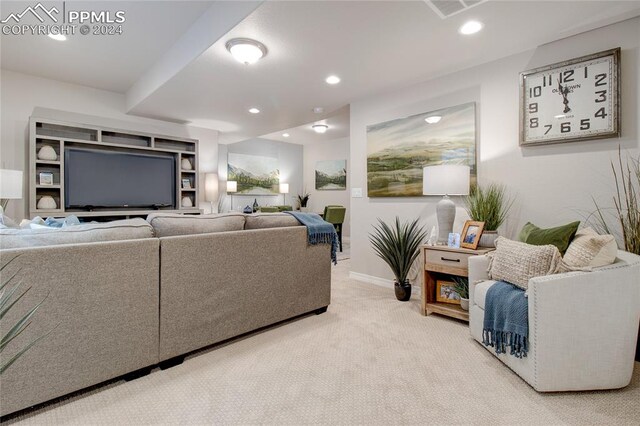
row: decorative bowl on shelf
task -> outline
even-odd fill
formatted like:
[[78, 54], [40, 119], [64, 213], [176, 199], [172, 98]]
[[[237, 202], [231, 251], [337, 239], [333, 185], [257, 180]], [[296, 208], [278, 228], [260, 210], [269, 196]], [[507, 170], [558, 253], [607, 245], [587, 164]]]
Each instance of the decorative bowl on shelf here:
[[190, 197], [186, 196], [182, 198], [181, 202], [181, 206], [184, 207], [193, 207], [193, 203]]
[[57, 204], [55, 200], [52, 196], [45, 195], [40, 198], [37, 203], [37, 209], [46, 210], [52, 210], [57, 209]]
[[40, 149], [37, 154], [38, 159], [42, 160], [51, 161], [56, 161], [58, 157], [56, 152], [53, 147], [49, 145], [45, 145], [40, 148]]
[[182, 158], [181, 163], [181, 168], [184, 170], [192, 170], [193, 167], [192, 166], [191, 161], [187, 158]]

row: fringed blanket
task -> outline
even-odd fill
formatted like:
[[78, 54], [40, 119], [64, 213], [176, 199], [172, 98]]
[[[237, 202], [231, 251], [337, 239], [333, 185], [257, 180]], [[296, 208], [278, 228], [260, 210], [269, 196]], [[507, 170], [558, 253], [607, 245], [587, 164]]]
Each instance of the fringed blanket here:
[[331, 259], [334, 265], [337, 264], [337, 259], [338, 237], [334, 225], [323, 220], [318, 214], [312, 213], [305, 213], [293, 211], [287, 211], [283, 212], [294, 216], [301, 224], [306, 226], [308, 235], [308, 243], [313, 245], [318, 244], [331, 244]]
[[527, 356], [528, 348], [528, 302], [524, 290], [506, 282], [498, 281], [488, 289], [486, 296], [483, 330], [483, 345], [494, 347], [497, 354], [506, 353], [506, 348], [510, 347], [510, 354], [520, 358]]

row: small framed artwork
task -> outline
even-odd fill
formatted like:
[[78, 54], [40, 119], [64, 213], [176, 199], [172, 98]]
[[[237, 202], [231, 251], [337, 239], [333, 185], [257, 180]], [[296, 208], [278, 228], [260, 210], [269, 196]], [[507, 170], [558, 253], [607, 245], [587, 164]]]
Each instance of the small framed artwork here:
[[39, 184], [44, 186], [45, 185], [49, 186], [54, 184], [53, 181], [53, 173], [49, 172], [41, 172], [39, 175]]
[[484, 226], [485, 222], [471, 221], [466, 221], [463, 230], [461, 237], [461, 241], [460, 246], [466, 248], [474, 250], [477, 248]]
[[190, 179], [186, 178], [184, 179], [182, 179], [182, 188], [185, 189], [192, 189], [191, 184], [191, 183]]
[[460, 305], [460, 296], [455, 290], [455, 283], [453, 282], [441, 280], [436, 280], [436, 301], [445, 303], [454, 304]]
[[461, 243], [460, 240], [461, 237], [459, 233], [449, 233], [448, 239], [447, 246], [453, 248], [460, 248]]

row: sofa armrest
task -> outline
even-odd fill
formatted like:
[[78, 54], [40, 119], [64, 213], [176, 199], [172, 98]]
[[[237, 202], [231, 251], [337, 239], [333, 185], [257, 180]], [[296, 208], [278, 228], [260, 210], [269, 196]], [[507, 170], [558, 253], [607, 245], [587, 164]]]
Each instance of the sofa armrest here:
[[[528, 292], [529, 306], [529, 338], [535, 367], [533, 387], [538, 391], [557, 390], [619, 388], [628, 385], [632, 374], [640, 314], [640, 287], [637, 280], [640, 275], [640, 256], [628, 257], [629, 261], [619, 261], [614, 265], [591, 272], [574, 272], [533, 278], [529, 282]], [[568, 389], [563, 383], [573, 383]]]
[[485, 255], [481, 255], [477, 256], [472, 256], [468, 258], [468, 265], [469, 299], [470, 306], [474, 305], [474, 296], [475, 286], [478, 282], [490, 279], [488, 274], [489, 258]]

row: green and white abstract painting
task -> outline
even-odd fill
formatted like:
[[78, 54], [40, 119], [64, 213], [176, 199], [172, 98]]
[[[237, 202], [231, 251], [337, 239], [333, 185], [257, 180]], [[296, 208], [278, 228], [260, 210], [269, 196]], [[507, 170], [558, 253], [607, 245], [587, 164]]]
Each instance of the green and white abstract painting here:
[[[367, 126], [367, 192], [369, 197], [410, 197], [422, 195], [423, 167], [444, 164], [459, 164], [471, 166], [471, 183], [475, 184], [477, 175], [476, 160], [476, 147], [475, 102], [456, 106]], [[432, 124], [424, 120], [429, 117]]]
[[279, 178], [278, 159], [276, 158], [235, 153], [228, 153], [228, 181], [237, 181], [237, 194], [264, 195], [278, 195]]
[[346, 190], [346, 177], [347, 173], [346, 168], [346, 160], [329, 160], [327, 161], [319, 161], [316, 163], [315, 176], [315, 186], [316, 190]]

